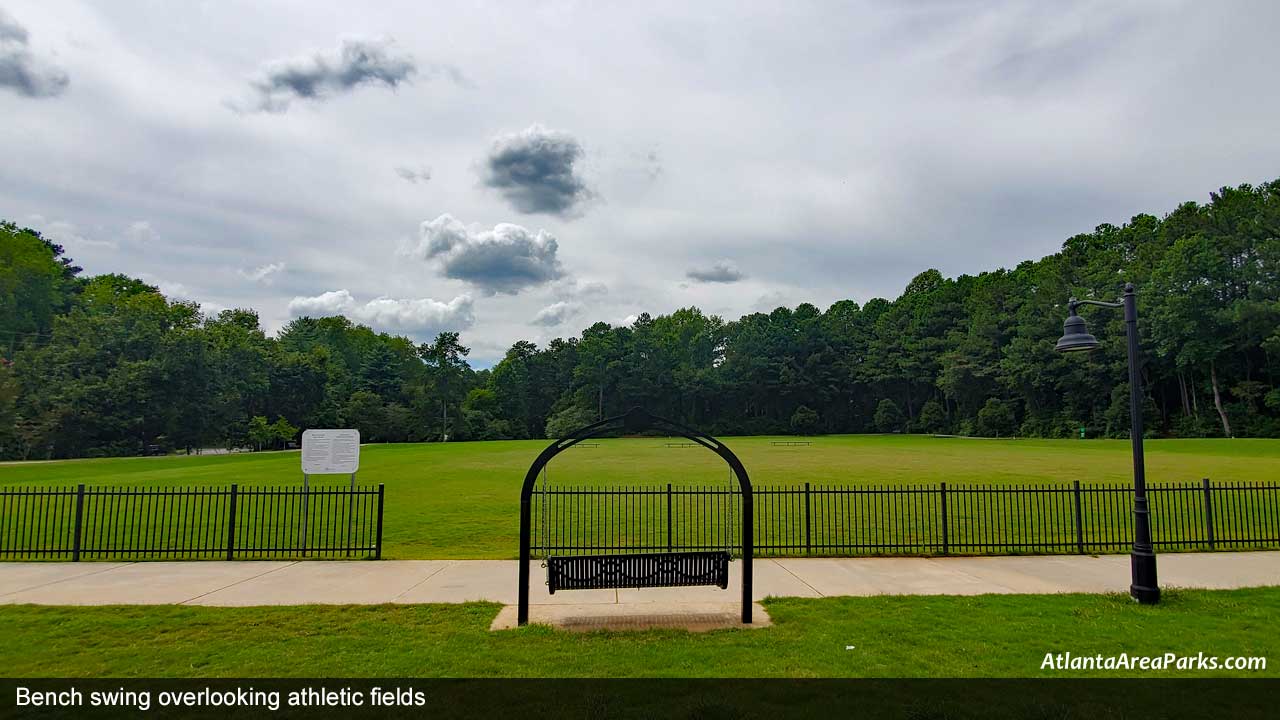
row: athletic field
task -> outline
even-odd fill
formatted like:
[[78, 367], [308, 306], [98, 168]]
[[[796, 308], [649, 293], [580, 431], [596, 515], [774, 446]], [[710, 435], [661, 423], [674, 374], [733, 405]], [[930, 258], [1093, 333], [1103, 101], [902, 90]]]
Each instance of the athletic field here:
[[[723, 439], [741, 457], [755, 485], [849, 484], [854, 485], [970, 484], [1011, 485], [1131, 481], [1130, 447], [1128, 441], [1090, 440], [1008, 440], [861, 435], [817, 437], [809, 447], [781, 447], [770, 443], [794, 438], [745, 437]], [[515, 554], [519, 487], [528, 466], [547, 440], [432, 444], [365, 445], [362, 450], [359, 484], [386, 483], [385, 558], [511, 558]], [[107, 459], [0, 464], [0, 485], [126, 485], [130, 486], [285, 485], [302, 483], [297, 451], [249, 454]], [[728, 479], [728, 468], [712, 453], [699, 447], [667, 447], [683, 441], [658, 438], [600, 440], [598, 446], [573, 448], [559, 455], [550, 465], [547, 480], [553, 485], [724, 484]], [[1147, 442], [1147, 470], [1149, 482], [1196, 481], [1206, 476], [1218, 481], [1274, 482], [1280, 478], [1280, 440], [1155, 440]], [[338, 484], [349, 482], [345, 476], [326, 476], [313, 483]]]

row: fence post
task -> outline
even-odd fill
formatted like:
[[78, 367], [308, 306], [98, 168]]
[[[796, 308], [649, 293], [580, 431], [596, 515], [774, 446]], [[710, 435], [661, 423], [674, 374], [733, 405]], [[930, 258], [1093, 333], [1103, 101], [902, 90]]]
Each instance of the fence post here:
[[1210, 551], [1215, 549], [1215, 542], [1213, 516], [1213, 509], [1210, 478], [1202, 478], [1205, 525], [1206, 537]]
[[1074, 510], [1074, 520], [1077, 550], [1078, 554], [1085, 554], [1084, 542], [1082, 514], [1082, 506], [1081, 487], [1080, 483], [1077, 479], [1073, 484]]
[[942, 540], [942, 554], [949, 554], [948, 508], [947, 501], [947, 487], [945, 482], [940, 482], [941, 512]]
[[236, 513], [238, 489], [238, 485], [234, 483], [230, 487], [230, 496], [228, 521], [227, 560], [233, 560], [235, 543]]
[[666, 495], [667, 505], [667, 549], [669, 553], [673, 550], [673, 538], [672, 515], [672, 484], [668, 482]]
[[375, 560], [380, 560], [382, 551], [383, 523], [384, 493], [385, 485], [381, 482], [378, 487], [377, 519], [376, 532]]
[[72, 561], [75, 562], [80, 561], [82, 537], [82, 531], [83, 509], [85, 493], [85, 484], [79, 484], [77, 490], [73, 538]]
[[806, 481], [804, 490], [805, 508], [805, 545], [806, 555], [811, 554], [811, 506], [810, 483]]

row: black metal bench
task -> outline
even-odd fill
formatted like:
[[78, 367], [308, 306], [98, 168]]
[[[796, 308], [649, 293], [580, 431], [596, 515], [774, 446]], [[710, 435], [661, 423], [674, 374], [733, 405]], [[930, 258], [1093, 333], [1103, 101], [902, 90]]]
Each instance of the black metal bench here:
[[810, 446], [812, 441], [771, 441], [771, 445], [776, 446]]
[[558, 590], [701, 586], [710, 585], [726, 590], [728, 583], [728, 564], [731, 557], [727, 551], [696, 551], [635, 554], [547, 557], [548, 591], [553, 594]]

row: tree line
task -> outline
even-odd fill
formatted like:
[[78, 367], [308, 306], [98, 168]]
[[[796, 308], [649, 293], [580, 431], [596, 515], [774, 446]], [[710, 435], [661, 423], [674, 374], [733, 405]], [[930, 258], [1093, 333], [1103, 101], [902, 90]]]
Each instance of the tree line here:
[[1129, 407], [1123, 313], [1095, 308], [1081, 310], [1103, 347], [1086, 357], [1054, 353], [1069, 297], [1116, 300], [1125, 282], [1138, 284], [1146, 426], [1151, 436], [1280, 437], [1280, 181], [1222, 189], [1206, 203], [1186, 202], [1162, 217], [1145, 214], [1068, 239], [1054, 255], [1008, 268], [948, 279], [932, 268], [914, 277], [897, 299], [840, 300], [824, 310], [807, 303], [728, 321], [691, 307], [617, 326], [601, 322], [542, 347], [518, 340], [491, 369], [474, 370], [458, 334], [446, 331], [427, 344], [373, 330], [342, 317], [297, 318], [271, 337], [248, 308], [203, 315], [197, 304], [169, 299], [141, 280], [115, 274], [85, 277], [60, 246], [32, 229], [0, 225], [0, 457], [26, 459], [138, 454], [156, 448], [283, 447], [307, 427], [356, 427], [367, 442], [393, 442], [551, 437], [636, 405], [717, 434], [916, 432], [993, 436], [1122, 437], [1129, 432]]

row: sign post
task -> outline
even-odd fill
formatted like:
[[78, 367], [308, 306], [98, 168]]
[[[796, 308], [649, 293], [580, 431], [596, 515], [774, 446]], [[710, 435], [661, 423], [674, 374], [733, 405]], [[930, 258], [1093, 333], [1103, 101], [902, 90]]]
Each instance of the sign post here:
[[358, 429], [308, 429], [302, 433], [301, 465], [304, 476], [304, 485], [302, 539], [303, 556], [306, 554], [309, 521], [309, 477], [313, 474], [350, 474], [351, 494], [348, 499], [349, 511], [347, 547], [350, 553], [355, 484], [359, 463], [360, 437]]

